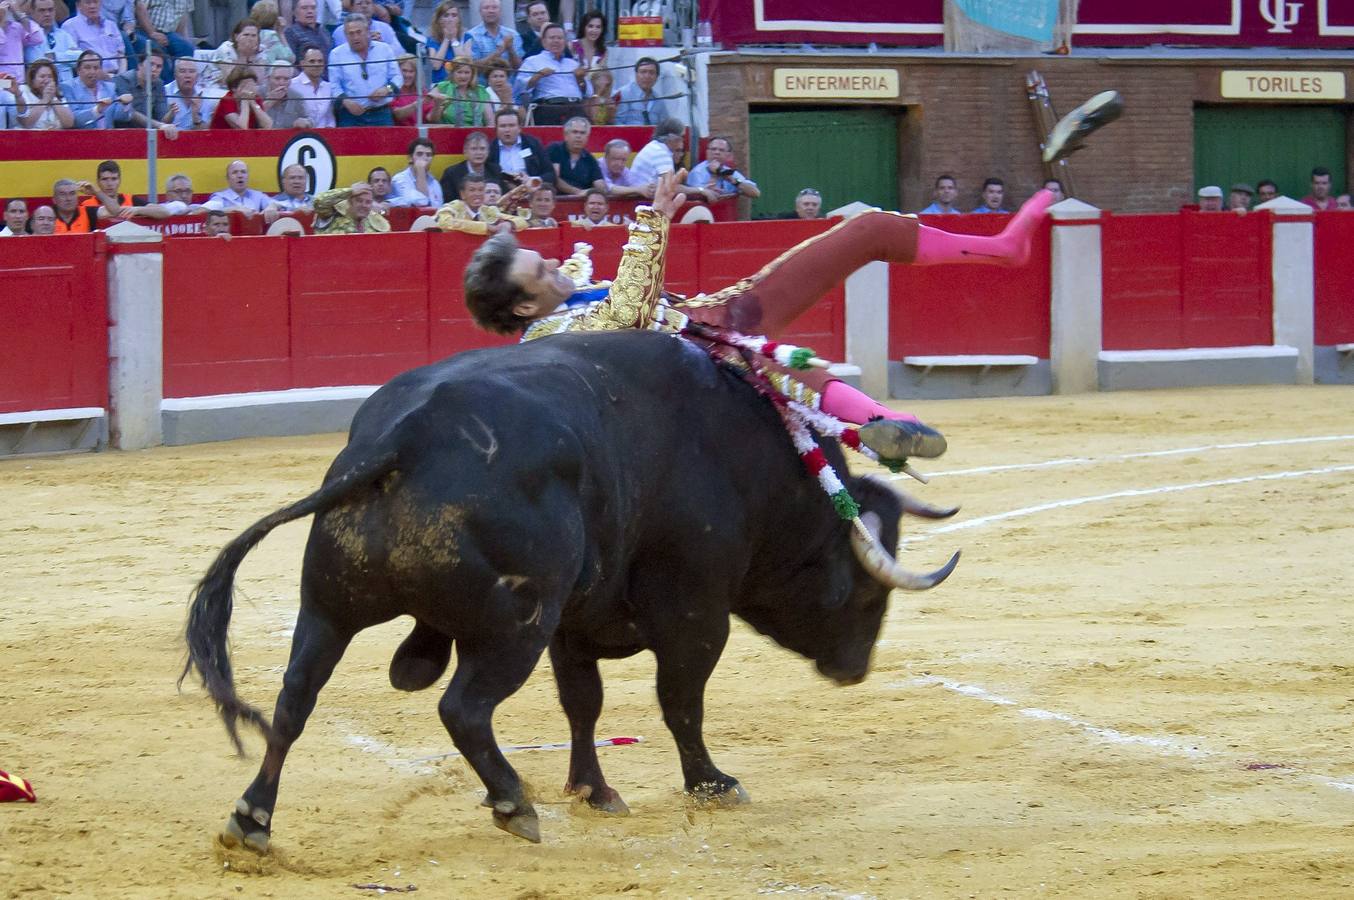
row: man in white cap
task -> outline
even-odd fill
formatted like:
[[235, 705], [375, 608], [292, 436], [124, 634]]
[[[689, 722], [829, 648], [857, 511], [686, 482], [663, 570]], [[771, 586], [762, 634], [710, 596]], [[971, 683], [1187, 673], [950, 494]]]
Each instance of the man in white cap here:
[[1223, 211], [1223, 193], [1221, 187], [1214, 185], [1207, 185], [1199, 189], [1197, 193], [1199, 210], [1203, 212], [1212, 212]]

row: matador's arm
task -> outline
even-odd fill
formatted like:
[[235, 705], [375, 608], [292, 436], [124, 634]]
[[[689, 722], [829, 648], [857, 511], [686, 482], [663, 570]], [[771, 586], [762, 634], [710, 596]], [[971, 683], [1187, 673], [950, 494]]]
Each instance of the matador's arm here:
[[662, 292], [669, 224], [667, 216], [647, 206], [639, 206], [636, 211], [636, 220], [629, 228], [629, 234], [618, 269], [607, 299], [573, 322], [572, 330], [603, 330], [648, 329], [655, 321]]

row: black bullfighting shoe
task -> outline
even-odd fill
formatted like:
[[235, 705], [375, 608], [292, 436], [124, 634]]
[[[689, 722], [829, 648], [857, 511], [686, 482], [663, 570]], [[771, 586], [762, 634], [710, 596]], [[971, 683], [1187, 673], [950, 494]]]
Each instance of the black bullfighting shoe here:
[[943, 454], [947, 448], [946, 439], [937, 431], [921, 423], [906, 420], [877, 418], [858, 428], [862, 444], [877, 453], [884, 464], [901, 464], [910, 457], [935, 458]]
[[1124, 103], [1122, 96], [1117, 91], [1105, 91], [1094, 96], [1065, 116], [1054, 126], [1045, 143], [1042, 161], [1047, 164], [1057, 161], [1082, 148], [1084, 141], [1091, 133], [1117, 119], [1123, 113]]

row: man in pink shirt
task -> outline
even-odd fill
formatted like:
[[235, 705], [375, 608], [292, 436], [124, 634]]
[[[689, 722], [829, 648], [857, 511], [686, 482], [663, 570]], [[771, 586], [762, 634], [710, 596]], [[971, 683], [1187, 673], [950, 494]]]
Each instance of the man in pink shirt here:
[[1312, 170], [1311, 177], [1311, 193], [1300, 201], [1318, 211], [1328, 211], [1337, 209], [1337, 203], [1335, 198], [1332, 194], [1331, 173], [1326, 167], [1317, 167]]
[[15, 0], [0, 0], [0, 74], [7, 74], [13, 77], [18, 85], [24, 83], [25, 67], [25, 48], [36, 45], [43, 40], [43, 30], [27, 13], [19, 11], [15, 6]]

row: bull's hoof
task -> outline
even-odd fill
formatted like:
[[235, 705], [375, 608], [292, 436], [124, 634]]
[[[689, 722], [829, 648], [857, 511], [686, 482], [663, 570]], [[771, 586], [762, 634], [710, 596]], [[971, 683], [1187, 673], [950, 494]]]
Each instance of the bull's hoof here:
[[519, 805], [509, 801], [499, 801], [493, 805], [493, 819], [495, 826], [509, 833], [534, 843], [541, 843], [539, 820], [533, 808], [528, 805]]
[[267, 825], [257, 819], [268, 820], [269, 816], [265, 810], [259, 809], [251, 810], [247, 803], [242, 799], [237, 802], [237, 808], [228, 819], [219, 836], [220, 843], [227, 848], [233, 849], [241, 846], [261, 855], [268, 854], [270, 835]]
[[728, 778], [728, 783], [718, 782], [706, 782], [688, 789], [688, 795], [693, 802], [699, 805], [731, 808], [751, 803], [751, 797], [738, 781]]
[[631, 814], [627, 804], [615, 789], [607, 786], [599, 791], [595, 791], [587, 786], [576, 790], [571, 786], [566, 786], [565, 792], [575, 795], [577, 803], [586, 803], [589, 808], [595, 811], [609, 815], [618, 816], [627, 816]]

